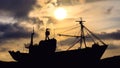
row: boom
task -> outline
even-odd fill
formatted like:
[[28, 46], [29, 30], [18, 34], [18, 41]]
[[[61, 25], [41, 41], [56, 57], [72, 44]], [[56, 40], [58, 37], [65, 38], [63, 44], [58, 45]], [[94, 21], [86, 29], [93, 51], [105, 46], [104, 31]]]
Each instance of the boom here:
[[81, 36], [69, 35], [62, 34], [58, 34], [58, 36], [62, 36], [73, 37], [77, 37], [75, 38], [81, 37]]

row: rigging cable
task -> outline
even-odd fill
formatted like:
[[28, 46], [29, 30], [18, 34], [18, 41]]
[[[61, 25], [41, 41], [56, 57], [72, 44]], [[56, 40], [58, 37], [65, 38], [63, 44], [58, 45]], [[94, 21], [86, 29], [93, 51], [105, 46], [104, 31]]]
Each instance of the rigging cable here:
[[62, 32], [59, 33], [63, 33], [71, 30], [74, 29], [78, 28], [80, 26], [75, 26], [77, 27], [74, 27], [70, 29], [66, 30]]
[[92, 38], [90, 39], [95, 43], [96, 43], [92, 36], [86, 31], [86, 33], [89, 35], [87, 36]]
[[68, 51], [70, 49], [77, 43], [82, 39], [80, 38], [79, 38], [73, 43], [74, 44], [70, 46], [67, 50]]
[[103, 44], [106, 45], [101, 39], [94, 34], [91, 32], [93, 31], [91, 31], [86, 27], [85, 26], [83, 27], [87, 30], [97, 39]]

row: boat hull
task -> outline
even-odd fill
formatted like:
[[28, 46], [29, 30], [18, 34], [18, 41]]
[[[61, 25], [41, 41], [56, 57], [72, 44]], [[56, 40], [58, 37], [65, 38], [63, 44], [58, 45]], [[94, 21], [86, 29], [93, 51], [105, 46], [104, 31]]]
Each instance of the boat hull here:
[[95, 63], [99, 61], [105, 51], [107, 47], [107, 45], [102, 45], [104, 46], [97, 46], [89, 48], [80, 49], [65, 51], [56, 52], [49, 54], [45, 54], [41, 52], [41, 53], [34, 54], [24, 53], [18, 53], [13, 51], [9, 51], [9, 53], [12, 57], [13, 59], [19, 62], [26, 62], [33, 61], [37, 62], [35, 61], [46, 62], [51, 63], [51, 62], [60, 64], [63, 63], [85, 63], [83, 64], [90, 63]]

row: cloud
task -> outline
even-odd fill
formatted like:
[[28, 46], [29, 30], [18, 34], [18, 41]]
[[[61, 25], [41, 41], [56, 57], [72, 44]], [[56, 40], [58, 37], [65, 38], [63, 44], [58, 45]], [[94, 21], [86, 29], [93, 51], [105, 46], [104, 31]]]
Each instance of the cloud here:
[[117, 31], [109, 33], [104, 32], [101, 34], [99, 34], [97, 35], [103, 39], [107, 39], [110, 40], [108, 39], [116, 40], [120, 40], [120, 30], [117, 30]]
[[[19, 23], [14, 23], [16, 24], [0, 24], [0, 41], [3, 41], [11, 39], [16, 39], [25, 38], [29, 38], [31, 33], [31, 32], [19, 25]], [[36, 34], [36, 36], [37, 36], [37, 35]]]
[[0, 51], [1, 52], [7, 51], [9, 49], [5, 48], [1, 48]]
[[36, 5], [36, 0], [0, 0], [0, 10], [10, 11], [11, 12], [15, 14], [15, 17], [20, 17], [27, 16], [30, 10], [32, 10], [34, 5]]
[[[97, 34], [97, 33], [94, 35], [98, 36], [102, 41], [102, 39], [107, 40], [120, 40], [120, 30], [117, 30], [117, 31], [109, 33], [103, 32], [101, 34]], [[67, 38], [59, 42], [60, 43], [64, 45], [69, 45], [74, 43], [75, 39], [76, 39], [78, 38], [74, 38], [68, 37], [70, 38]], [[91, 42], [93, 41], [89, 38], [86, 38], [86, 41]], [[109, 49], [117, 48], [116, 45], [115, 47], [113, 43], [112, 45], [114, 46], [108, 48], [111, 48]], [[89, 36], [88, 35], [88, 37], [89, 37]]]
[[108, 49], [119, 49], [120, 47], [113, 44], [114, 45], [110, 45], [109, 44]]
[[[120, 17], [114, 17], [107, 20], [110, 20], [108, 21], [119, 22], [120, 21]], [[120, 23], [118, 23], [118, 24], [119, 24]]]
[[[31, 24], [33, 28], [34, 25], [37, 25], [35, 27], [39, 28], [38, 29], [42, 26], [44, 26], [44, 24], [43, 20], [42, 20], [37, 17], [26, 17], [19, 19], [20, 22], [24, 22], [23, 21], [28, 24]], [[24, 26], [24, 25], [23, 24], [23, 26]]]
[[[10, 39], [14, 40], [22, 38], [29, 38], [32, 30], [28, 28], [30, 28], [34, 26], [35, 24], [35, 30], [36, 28], [38, 29], [42, 26], [44, 25], [43, 21], [38, 18], [40, 17], [29, 17], [29, 11], [30, 13], [32, 9], [33, 11], [35, 6], [35, 8], [41, 8], [41, 4], [36, 3], [39, 1], [41, 2], [41, 0], [0, 0], [0, 14], [1, 12], [0, 16], [1, 20], [0, 18], [0, 44], [3, 43], [5, 43], [7, 39], [8, 40], [10, 41]], [[36, 33], [35, 37], [36, 37], [39, 35]], [[6, 20], [7, 19], [9, 20]]]

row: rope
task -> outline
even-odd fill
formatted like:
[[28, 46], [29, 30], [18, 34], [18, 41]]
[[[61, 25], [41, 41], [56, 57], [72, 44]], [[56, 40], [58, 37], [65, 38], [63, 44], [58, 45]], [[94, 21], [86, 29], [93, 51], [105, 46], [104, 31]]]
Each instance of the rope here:
[[80, 38], [76, 40], [75, 41], [72, 45], [73, 46], [70, 46], [67, 50], [67, 51], [72, 48], [75, 44], [79, 42], [81, 38]]
[[77, 25], [73, 25], [71, 26], [59, 28], [54, 28], [57, 30], [69, 28]]
[[60, 32], [60, 33], [64, 33], [65, 32], [70, 31], [79, 27], [81, 26], [76, 26], [78, 27], [74, 27], [70, 29]]
[[91, 32], [93, 31], [91, 31], [86, 27], [85, 26], [83, 27], [87, 30], [97, 39], [103, 44], [106, 45], [101, 39], [94, 34]]
[[87, 33], [90, 38], [91, 36], [91, 40], [95, 43], [96, 43], [92, 36], [86, 31], [86, 33]]

